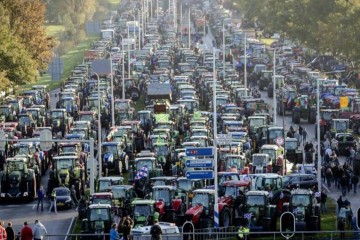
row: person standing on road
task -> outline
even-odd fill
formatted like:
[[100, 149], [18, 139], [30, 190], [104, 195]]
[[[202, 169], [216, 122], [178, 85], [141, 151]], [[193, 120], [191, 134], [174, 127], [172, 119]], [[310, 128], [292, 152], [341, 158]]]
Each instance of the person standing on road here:
[[301, 135], [302, 133], [302, 139], [303, 141], [302, 142], [304, 147], [305, 142], [306, 144], [307, 138], [308, 133], [306, 129], [307, 128], [303, 128]]
[[34, 240], [42, 240], [47, 233], [47, 231], [44, 225], [37, 220], [35, 220], [35, 225], [33, 231]]
[[327, 204], [327, 195], [324, 189], [323, 189], [321, 193], [321, 212], [322, 214], [326, 214], [328, 213]]
[[353, 193], [356, 194], [357, 192], [357, 186], [359, 182], [359, 177], [355, 174], [354, 173], [351, 179], [351, 183], [353, 186]]
[[110, 240], [118, 240], [120, 239], [119, 234], [117, 230], [117, 225], [118, 224], [114, 223], [113, 222], [112, 227], [110, 231]]
[[345, 197], [348, 187], [348, 182], [347, 178], [345, 174], [344, 173], [340, 180], [340, 184], [342, 193], [342, 196]]
[[57, 214], [56, 198], [56, 192], [57, 191], [53, 190], [50, 196], [50, 205], [49, 212], [50, 214], [53, 207], [56, 214]]
[[4, 222], [0, 220], [0, 240], [7, 240], [7, 233], [5, 228], [3, 227], [4, 223]]
[[9, 222], [7, 228], [5, 229], [7, 234], [7, 240], [15, 240], [15, 233], [12, 226], [12, 222]]
[[163, 233], [158, 221], [156, 219], [155, 222], [153, 226], [151, 227], [150, 232], [151, 236], [151, 240], [162, 240], [162, 235]]
[[38, 195], [37, 210], [38, 212], [39, 208], [40, 203], [41, 205], [41, 211], [43, 211], [43, 201], [45, 196], [45, 192], [43, 186], [41, 185], [37, 193]]
[[21, 230], [20, 234], [21, 240], [32, 240], [33, 238], [32, 229], [29, 227], [27, 222], [24, 222], [24, 225], [22, 229]]

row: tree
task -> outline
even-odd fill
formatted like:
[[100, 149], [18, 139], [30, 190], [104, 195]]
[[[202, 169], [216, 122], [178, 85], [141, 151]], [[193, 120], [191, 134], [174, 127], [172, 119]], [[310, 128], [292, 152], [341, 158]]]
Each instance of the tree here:
[[10, 33], [12, 32], [5, 25], [0, 25], [0, 83], [0, 89], [3, 90], [7, 88], [11, 84], [24, 84], [28, 82], [34, 82], [36, 79], [37, 71], [36, 66], [37, 66], [36, 62], [28, 51], [26, 46], [22, 44], [18, 37]]
[[50, 61], [52, 56], [52, 50], [55, 45], [55, 39], [47, 36], [44, 28], [45, 18], [45, 6], [41, 0], [0, 0], [0, 24], [8, 29], [9, 29], [11, 35], [13, 35], [17, 37], [19, 43], [23, 45], [27, 51], [29, 56], [35, 61], [35, 69], [44, 69]]

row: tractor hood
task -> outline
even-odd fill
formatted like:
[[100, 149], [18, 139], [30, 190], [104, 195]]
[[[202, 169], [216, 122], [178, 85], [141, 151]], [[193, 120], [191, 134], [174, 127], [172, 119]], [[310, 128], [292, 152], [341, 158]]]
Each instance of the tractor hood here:
[[21, 178], [21, 173], [18, 171], [12, 171], [14, 172], [10, 172], [8, 176], [9, 178], [10, 187], [12, 188], [19, 187]]
[[203, 205], [199, 204], [197, 205], [196, 205], [190, 208], [185, 212], [186, 220], [190, 221], [193, 220], [194, 217], [200, 217], [204, 209]]

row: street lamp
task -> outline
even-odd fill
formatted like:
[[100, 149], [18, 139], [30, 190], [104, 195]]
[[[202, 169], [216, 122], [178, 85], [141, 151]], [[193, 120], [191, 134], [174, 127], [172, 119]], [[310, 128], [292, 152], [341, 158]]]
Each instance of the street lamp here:
[[100, 88], [100, 79], [99, 75], [95, 72], [92, 73], [95, 75], [96, 75], [97, 79], [98, 100], [98, 155], [99, 173], [99, 179], [102, 175], [102, 163], [101, 154], [102, 156], [101, 149], [101, 137], [102, 133], [101, 128], [101, 105]]
[[276, 58], [275, 51], [274, 49], [273, 64], [273, 110], [274, 108], [273, 113], [273, 122], [275, 126], [276, 124], [277, 117], [276, 114], [277, 105], [276, 98], [276, 76], [275, 78], [276, 70], [275, 72], [276, 64]]
[[223, 52], [223, 75], [224, 73], [223, 77], [225, 78], [225, 54], [226, 49], [225, 46], [225, 31], [224, 22], [222, 25], [222, 36]]
[[214, 206], [214, 228], [218, 228], [219, 224], [219, 220], [218, 215], [219, 217], [218, 196], [218, 175], [217, 170], [218, 166], [217, 161], [217, 114], [216, 102], [217, 104], [216, 97], [216, 64], [215, 60], [216, 56], [215, 52], [216, 50], [217, 49], [213, 48], [213, 133], [214, 131], [213, 136], [214, 142], [213, 140], [214, 154], [214, 182], [215, 194], [214, 199], [215, 197]]
[[188, 44], [190, 50], [191, 47], [191, 8], [189, 7], [188, 22]]
[[115, 125], [115, 121], [114, 106], [114, 92], [113, 75], [113, 69], [112, 60], [112, 56], [111, 52], [107, 51], [106, 51], [109, 55], [110, 67], [111, 77], [110, 81], [111, 79], [111, 119], [112, 127], [116, 126]]
[[319, 99], [320, 92], [319, 79], [317, 79], [317, 118], [318, 118], [317, 123], [317, 153], [318, 157], [317, 168], [317, 174], [318, 188], [318, 192], [322, 193], [321, 192], [321, 186], [322, 188], [321, 179], [321, 153], [320, 138], [321, 140], [320, 131], [320, 97]]
[[[135, 32], [136, 27], [136, 25], [133, 30], [134, 30], [134, 49], [136, 49], [136, 30]], [[132, 16], [134, 21], [134, 25], [135, 25], [136, 19], [134, 14], [130, 13], [128, 14]], [[129, 25], [128, 27], [128, 39], [129, 37]]]
[[247, 88], [247, 37], [245, 32], [244, 37], [244, 77], [245, 91], [245, 95], [246, 97], [248, 93]]

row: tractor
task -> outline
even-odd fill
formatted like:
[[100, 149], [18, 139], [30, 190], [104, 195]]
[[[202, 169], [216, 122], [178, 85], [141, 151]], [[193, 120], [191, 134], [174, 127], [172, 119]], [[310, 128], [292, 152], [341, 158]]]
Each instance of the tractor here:
[[85, 170], [76, 163], [77, 159], [76, 155], [71, 156], [57, 156], [53, 158], [53, 168], [49, 175], [48, 188], [48, 192], [51, 193], [52, 189], [63, 185], [70, 188], [73, 184], [74, 185], [78, 196], [84, 193], [85, 181]]
[[113, 223], [113, 217], [111, 214], [111, 205], [107, 204], [92, 204], [87, 207], [86, 212], [86, 218], [82, 219], [81, 226], [81, 234], [93, 234], [92, 236], [88, 236], [90, 235], [80, 237], [80, 239], [103, 239], [103, 233], [107, 234], [109, 233], [111, 228], [111, 224]]
[[134, 199], [131, 203], [131, 209], [130, 216], [131, 214], [133, 221], [134, 219], [134, 227], [141, 227], [150, 225], [153, 221], [153, 215], [155, 211], [155, 201], [150, 199]]
[[316, 106], [311, 104], [309, 100], [307, 95], [302, 95], [296, 100], [300, 103], [295, 105], [292, 110], [292, 122], [296, 124], [298, 124], [300, 123], [300, 119], [307, 119], [308, 121], [308, 123], [312, 124], [316, 123]]
[[294, 106], [294, 100], [297, 96], [297, 91], [295, 87], [291, 86], [285, 86], [279, 90], [279, 92], [277, 95], [277, 107], [276, 112], [277, 110], [278, 115], [283, 116], [281, 115], [286, 115], [287, 110], [288, 111], [292, 111], [292, 110]]
[[[184, 232], [190, 232], [194, 231], [190, 223], [191, 221], [196, 230], [197, 229], [206, 229], [211, 231], [214, 226], [214, 211], [215, 197], [214, 199], [215, 189], [198, 189], [193, 191], [194, 196], [192, 200], [191, 207], [186, 211], [185, 215], [186, 221], [184, 225]], [[219, 213], [220, 218], [219, 219], [220, 227], [227, 227], [231, 226], [232, 222], [232, 215], [231, 210], [227, 204], [220, 202], [219, 205]]]
[[33, 200], [36, 196], [36, 188], [37, 190], [35, 172], [33, 169], [29, 169], [24, 159], [12, 159], [8, 158], [4, 167], [4, 171], [0, 172], [1, 180], [1, 186], [0, 199], [18, 199], [25, 198], [23, 199]]
[[245, 195], [244, 203], [240, 205], [240, 224], [244, 226], [248, 226], [251, 232], [255, 232], [274, 231], [276, 230], [276, 205], [270, 205], [270, 194], [266, 191], [248, 191]]
[[[320, 113], [321, 117], [319, 121], [320, 127], [320, 138], [322, 142], [323, 140], [326, 132], [331, 130], [331, 125], [332, 119], [334, 119], [338, 118], [339, 114], [339, 109], [320, 109]], [[315, 124], [315, 138], [317, 138], [317, 124]]]
[[348, 119], [332, 119], [331, 132], [331, 137], [336, 137], [334, 136], [338, 133], [350, 133], [353, 131], [350, 128], [350, 120]]
[[[284, 76], [280, 75], [275, 75], [275, 79], [276, 85], [275, 91], [280, 88], [284, 86]], [[270, 81], [269, 85], [267, 89], [268, 96], [269, 98], [273, 98], [274, 88], [273, 81]]]
[[129, 161], [127, 156], [123, 150], [122, 144], [119, 142], [103, 142], [102, 145], [102, 161], [103, 169], [105, 172], [106, 177], [108, 173], [108, 169], [113, 168], [116, 175], [118, 175], [122, 173], [124, 168], [126, 172], [127, 171], [129, 167]]
[[268, 88], [269, 85], [271, 81], [273, 72], [269, 70], [262, 70], [261, 73], [260, 77], [258, 81], [259, 90], [262, 91], [265, 89], [263, 88]]
[[152, 198], [155, 202], [155, 209], [159, 214], [161, 216], [160, 220], [164, 222], [177, 223], [177, 225], [182, 225], [187, 208], [186, 203], [186, 199], [187, 195], [186, 192], [173, 186], [159, 185], [161, 186], [153, 186], [151, 194]]
[[252, 164], [251, 162], [252, 168], [253, 166], [252, 172], [256, 174], [261, 173], [271, 173], [272, 171], [272, 162], [269, 155], [268, 154], [260, 153], [256, 153], [252, 155]]
[[285, 140], [285, 144], [284, 144], [286, 155], [285, 155], [287, 160], [294, 164], [298, 164], [303, 163], [303, 152], [302, 150], [298, 148], [298, 140], [295, 138], [286, 138]]
[[61, 132], [62, 137], [64, 137], [71, 127], [73, 122], [73, 118], [67, 113], [66, 109], [52, 109], [50, 113], [50, 125], [52, 129], [52, 133], [55, 134], [56, 134], [59, 132]]
[[282, 210], [292, 212], [295, 216], [295, 225], [296, 231], [320, 231], [321, 227], [320, 210], [320, 204], [313, 201], [314, 196], [312, 191], [307, 189], [295, 189], [291, 191], [290, 201], [288, 203], [284, 203]]

